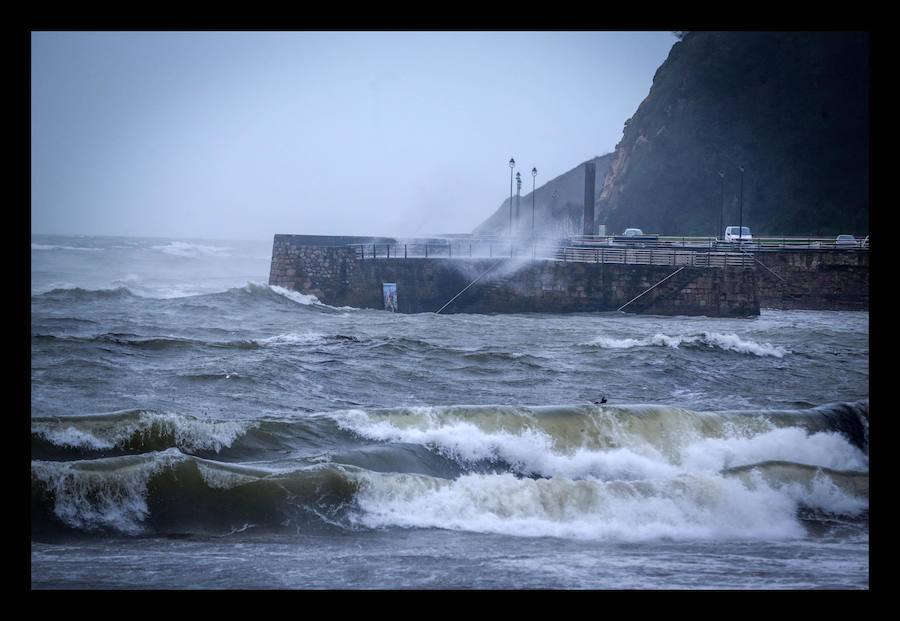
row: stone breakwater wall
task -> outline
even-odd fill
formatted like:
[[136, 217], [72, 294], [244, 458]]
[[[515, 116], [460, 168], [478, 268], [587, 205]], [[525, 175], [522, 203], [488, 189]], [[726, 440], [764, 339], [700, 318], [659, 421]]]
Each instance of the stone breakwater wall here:
[[869, 310], [869, 250], [801, 250], [759, 252], [754, 255], [765, 267], [759, 267], [757, 276], [760, 304], [764, 308], [830, 310]]
[[670, 278], [626, 307], [627, 312], [670, 315], [748, 316], [759, 315], [757, 270], [753, 268], [686, 268], [674, 275], [676, 268], [668, 266], [606, 264], [514, 259], [423, 258], [362, 258], [353, 246], [315, 245], [315, 239], [308, 236], [275, 235], [269, 284], [313, 295], [328, 305], [384, 309], [382, 283], [396, 283], [398, 310], [406, 313], [435, 312], [477, 278], [482, 277], [441, 312], [448, 313], [585, 312], [616, 310], [663, 279]]

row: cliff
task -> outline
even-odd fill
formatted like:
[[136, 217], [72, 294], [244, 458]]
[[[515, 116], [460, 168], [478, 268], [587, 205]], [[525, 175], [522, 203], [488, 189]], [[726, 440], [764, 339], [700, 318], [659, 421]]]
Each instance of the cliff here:
[[[601, 189], [597, 207], [598, 221], [617, 231], [630, 226], [664, 234], [715, 235], [718, 230], [723, 201], [726, 225], [737, 224], [741, 200], [739, 165], [743, 165], [743, 223], [757, 235], [825, 235], [868, 232], [869, 70], [868, 33], [691, 32], [675, 45], [655, 76], [649, 94], [626, 125]], [[718, 171], [724, 170], [724, 200]]]

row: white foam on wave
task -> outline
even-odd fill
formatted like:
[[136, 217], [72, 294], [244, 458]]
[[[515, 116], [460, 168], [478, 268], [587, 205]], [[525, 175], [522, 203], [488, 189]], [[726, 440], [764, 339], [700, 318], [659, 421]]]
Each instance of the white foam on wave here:
[[229, 256], [232, 249], [227, 247], [212, 246], [178, 241], [173, 241], [166, 245], [151, 246], [152, 249], [157, 250], [169, 255], [188, 258], [211, 257], [222, 257]]
[[295, 302], [302, 305], [319, 304], [320, 303], [317, 297], [313, 295], [304, 294], [278, 286], [272, 285], [265, 285], [274, 292]]
[[32, 432], [36, 433], [55, 446], [71, 448], [87, 448], [93, 450], [102, 450], [114, 448], [115, 443], [103, 438], [88, 432], [80, 430], [72, 426], [57, 428], [32, 424]]
[[609, 337], [601, 337], [594, 338], [589, 344], [598, 346], [602, 348], [615, 349], [625, 349], [643, 346], [648, 344], [646, 340], [628, 338], [622, 339], [617, 339]]
[[707, 333], [700, 339], [704, 344], [726, 350], [734, 351], [740, 353], [749, 353], [758, 356], [770, 356], [780, 358], [791, 352], [785, 348], [767, 343], [758, 343], [751, 340], [745, 340], [733, 334]]
[[443, 420], [425, 415], [419, 423], [401, 427], [388, 420], [380, 420], [359, 409], [331, 414], [341, 428], [350, 430], [366, 438], [381, 441], [417, 444], [433, 448], [440, 454], [463, 463], [472, 463], [480, 461], [504, 462], [522, 473], [573, 478], [590, 476], [607, 479], [632, 479], [672, 475], [678, 470], [667, 463], [657, 450], [647, 444], [606, 451], [578, 448], [567, 450], [558, 448], [553, 438], [542, 430], [530, 426], [516, 432], [505, 430], [485, 431], [474, 424], [463, 420]]
[[79, 419], [78, 417], [33, 421], [31, 431], [56, 446], [94, 450], [104, 450], [124, 446], [136, 436], [149, 439], [153, 435], [165, 434], [172, 435], [176, 446], [185, 451], [213, 451], [217, 453], [233, 444], [235, 440], [256, 424], [248, 421], [211, 421], [169, 413], [141, 411], [137, 416], [121, 417], [115, 413], [107, 419], [96, 417]]
[[173, 283], [159, 284], [147, 282], [137, 274], [131, 273], [123, 277], [112, 281], [114, 286], [127, 288], [137, 296], [159, 299], [169, 299], [187, 297], [211, 292], [209, 286], [204, 284], [184, 283]]
[[697, 335], [677, 335], [673, 336], [658, 333], [650, 337], [641, 339], [627, 338], [619, 339], [608, 337], [600, 336], [584, 344], [609, 349], [625, 349], [638, 347], [657, 346], [676, 348], [682, 345], [694, 345], [698, 344], [716, 348], [726, 351], [731, 351], [759, 356], [770, 356], [780, 358], [791, 352], [782, 347], [768, 343], [759, 343], [741, 338], [735, 334], [711, 333], [704, 333]]
[[51, 245], [32, 243], [31, 246], [31, 250], [45, 250], [43, 251], [55, 250], [84, 251], [97, 252], [103, 250], [103, 248], [83, 247], [78, 247], [58, 245]]
[[[728, 468], [768, 461], [782, 461], [819, 466], [836, 470], [868, 470], [867, 455], [837, 432], [811, 433], [800, 427], [777, 428], [770, 426], [724, 425], [721, 430], [722, 437], [705, 437], [698, 428], [685, 424], [673, 426], [679, 441], [667, 441], [669, 434], [645, 436], [614, 425], [602, 431], [606, 446], [599, 445], [587, 434], [580, 440], [567, 439], [564, 444], [526, 419], [515, 429], [485, 429], [469, 421], [441, 414], [428, 408], [415, 408], [415, 415], [404, 418], [389, 418], [359, 410], [350, 410], [328, 414], [340, 427], [375, 441], [419, 444], [466, 465], [480, 461], [505, 462], [521, 473], [551, 477], [580, 478], [591, 477], [606, 480], [652, 479], [693, 472], [716, 473]], [[702, 428], [704, 421], [701, 417], [695, 423]]]
[[819, 432], [810, 434], [804, 429], [793, 427], [775, 429], [748, 437], [704, 438], [683, 448], [680, 453], [680, 463], [686, 469], [692, 471], [719, 471], [723, 469], [769, 461], [782, 461], [819, 466], [836, 470], [864, 471], [868, 469], [868, 459], [864, 453], [837, 432]]
[[829, 513], [844, 515], [858, 515], [868, 510], [868, 503], [866, 499], [847, 494], [823, 473], [818, 472], [807, 486], [796, 483], [782, 486], [779, 491], [788, 495], [799, 505], [816, 509]]
[[[44, 483], [53, 497], [55, 515], [65, 524], [74, 528], [86, 530], [111, 529], [128, 534], [140, 534], [143, 529], [142, 524], [149, 514], [147, 503], [148, 483], [151, 477], [161, 470], [170, 467], [186, 457], [176, 449], [161, 452], [148, 454], [135, 458], [114, 458], [110, 460], [94, 460], [90, 462], [63, 462], [33, 461], [31, 465], [31, 477]], [[109, 468], [107, 464], [114, 464], [119, 467]]]
[[472, 474], [449, 480], [417, 475], [392, 475], [365, 473], [358, 475], [363, 481], [356, 499], [361, 512], [355, 519], [368, 527], [398, 527], [433, 528], [537, 537], [547, 536], [598, 540], [641, 541], [656, 539], [695, 540], [699, 539], [764, 540], [804, 537], [805, 531], [796, 515], [801, 505], [836, 514], [858, 514], [867, 510], [868, 500], [848, 495], [823, 475], [815, 477], [810, 484], [769, 485], [760, 477], [748, 484], [738, 480], [712, 474], [686, 474], [654, 480], [618, 481], [519, 478], [507, 473], [498, 475]]
[[656, 481], [606, 482], [593, 480], [539, 479], [518, 478], [510, 474], [492, 475], [470, 474], [451, 481], [418, 475], [389, 475], [365, 473], [357, 499], [361, 512], [355, 519], [370, 528], [391, 526], [446, 529], [536, 537], [547, 536], [599, 540], [640, 541], [655, 539], [777, 539], [801, 537], [805, 532], [796, 518], [797, 499], [761, 484], [753, 490], [738, 481], [713, 476], [684, 476]]
[[[384, 415], [353, 410], [328, 414], [341, 427], [373, 441], [420, 444], [463, 464], [500, 460], [511, 465], [516, 474], [467, 474], [452, 480], [412, 474], [396, 475], [364, 473], [357, 501], [362, 512], [355, 519], [369, 527], [390, 526], [451, 529], [525, 536], [547, 536], [629, 541], [664, 538], [681, 539], [767, 539], [802, 537], [805, 531], [797, 515], [801, 505], [839, 514], [856, 514], [867, 509], [868, 500], [841, 489], [824, 474], [807, 479], [768, 479], [754, 469], [750, 474], [735, 477], [727, 468], [779, 461], [841, 470], [867, 471], [868, 457], [841, 435], [833, 432], [808, 433], [804, 428], [726, 425], [712, 438], [682, 429], [681, 441], [661, 450], [640, 434], [625, 430], [610, 437], [611, 445], [560, 446], [548, 432], [528, 422], [504, 430], [482, 420], [482, 427], [437, 408], [411, 408], [408, 416]], [[516, 475], [545, 476], [538, 480]]]
[[56, 290], [70, 290], [79, 289], [78, 285], [67, 282], [55, 282], [44, 285], [36, 286], [32, 286], [32, 295], [41, 295]]
[[256, 342], [264, 346], [285, 346], [300, 345], [323, 342], [325, 338], [324, 334], [308, 331], [305, 333], [288, 333], [257, 340]]

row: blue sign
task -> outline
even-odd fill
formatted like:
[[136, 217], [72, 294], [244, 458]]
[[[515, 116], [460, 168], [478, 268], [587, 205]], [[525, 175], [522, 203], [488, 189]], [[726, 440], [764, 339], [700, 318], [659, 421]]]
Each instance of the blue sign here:
[[396, 283], [383, 283], [383, 291], [384, 305], [385, 309], [394, 312], [398, 312], [397, 291], [397, 287]]

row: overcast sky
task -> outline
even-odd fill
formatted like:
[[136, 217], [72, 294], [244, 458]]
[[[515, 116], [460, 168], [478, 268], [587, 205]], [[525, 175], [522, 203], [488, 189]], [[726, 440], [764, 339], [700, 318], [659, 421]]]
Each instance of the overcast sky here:
[[146, 236], [224, 239], [270, 239], [274, 233], [408, 235], [468, 232], [490, 215], [509, 194], [509, 158], [514, 156], [531, 190], [530, 168], [538, 167], [538, 186], [593, 156], [611, 152], [622, 135], [623, 124], [648, 94], [654, 74], [677, 39], [668, 32], [617, 32], [256, 32], [252, 33], [44, 32], [32, 33], [32, 233]]

